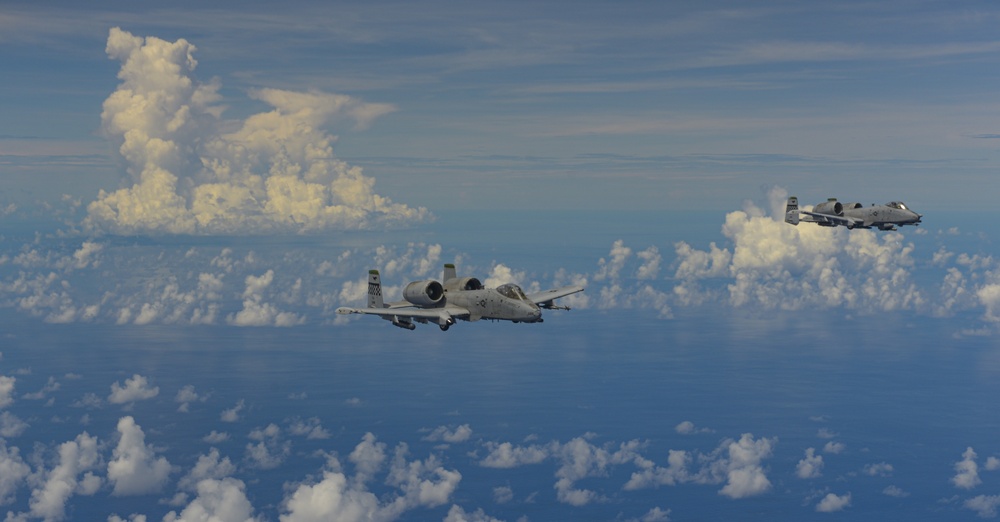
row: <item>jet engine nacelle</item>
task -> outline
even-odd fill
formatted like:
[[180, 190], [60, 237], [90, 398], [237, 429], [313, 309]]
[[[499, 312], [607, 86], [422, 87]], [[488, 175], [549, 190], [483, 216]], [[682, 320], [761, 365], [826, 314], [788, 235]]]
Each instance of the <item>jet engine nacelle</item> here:
[[454, 278], [447, 281], [446, 280], [445, 287], [447, 291], [461, 291], [478, 290], [483, 289], [483, 284], [476, 277], [463, 277], [461, 278]]
[[410, 282], [405, 288], [403, 292], [404, 299], [410, 303], [419, 306], [430, 306], [436, 304], [441, 301], [444, 295], [444, 291], [443, 286], [439, 282], [432, 280]]
[[813, 212], [817, 213], [830, 215], [843, 216], [843, 205], [835, 199], [831, 199], [819, 204], [814, 207]]

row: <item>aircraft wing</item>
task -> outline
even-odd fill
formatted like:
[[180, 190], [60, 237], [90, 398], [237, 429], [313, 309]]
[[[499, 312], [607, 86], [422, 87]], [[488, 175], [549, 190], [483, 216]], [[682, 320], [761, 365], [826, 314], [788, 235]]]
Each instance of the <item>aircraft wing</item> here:
[[449, 305], [439, 308], [423, 308], [411, 305], [391, 305], [384, 308], [360, 308], [340, 307], [335, 312], [342, 315], [355, 314], [366, 314], [377, 315], [391, 320], [395, 318], [408, 318], [415, 319], [419, 322], [432, 321], [438, 323], [446, 322], [452, 317], [465, 318], [470, 315], [470, 311], [460, 306]]
[[863, 220], [827, 214], [817, 213], [801, 210], [799, 210], [800, 213], [808, 215], [818, 222], [828, 222], [836, 225], [845, 226], [849, 228], [853, 228], [864, 224]]
[[569, 285], [528, 295], [527, 298], [532, 302], [546, 308], [552, 307], [552, 302], [556, 299], [569, 295], [583, 291], [585, 287], [578, 285]]

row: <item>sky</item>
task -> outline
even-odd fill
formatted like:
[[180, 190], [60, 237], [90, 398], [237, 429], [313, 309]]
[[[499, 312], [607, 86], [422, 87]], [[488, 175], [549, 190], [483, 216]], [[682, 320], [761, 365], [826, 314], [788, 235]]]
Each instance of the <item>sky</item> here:
[[[107, 2], [91, 6], [3, 2], [0, 14], [0, 105], [0, 512], [6, 521], [417, 520], [469, 521], [762, 519], [991, 519], [1000, 509], [1000, 447], [996, 443], [1000, 265], [996, 259], [994, 83], [998, 8], [987, 2], [903, 2], [634, 3], [325, 2], [228, 4]], [[445, 333], [427, 324], [406, 332], [374, 317], [338, 317], [336, 308], [365, 304], [368, 269], [378, 268], [389, 300], [411, 281], [440, 278], [445, 262], [493, 287], [511, 281], [532, 292], [567, 284], [585, 285], [537, 325], [462, 321]], [[892, 232], [784, 224], [785, 201], [793, 194], [807, 207], [830, 197], [867, 204], [901, 200], [924, 215], [922, 225]]]
[[[992, 209], [990, 191], [978, 190], [996, 168], [996, 69], [995, 6], [988, 2], [841, 2], [804, 6], [799, 3], [665, 2], [635, 4], [532, 2], [498, 5], [487, 3], [300, 2], [280, 7], [264, 2], [216, 5], [103, 2], [100, 7], [6, 2], [0, 20], [3, 69], [12, 80], [2, 86], [0, 150], [9, 179], [3, 198], [24, 207], [37, 201], [58, 201], [64, 192], [86, 204], [133, 181], [122, 179], [121, 132], [98, 111], [116, 90], [137, 88], [120, 78], [125, 49], [108, 47], [110, 29], [185, 44], [184, 62], [178, 73], [207, 96], [191, 107], [190, 121], [170, 137], [180, 141], [222, 136], [279, 106], [274, 93], [309, 94], [351, 105], [314, 114], [323, 135], [300, 138], [330, 142], [336, 157], [377, 180], [375, 193], [415, 208], [698, 209], [728, 210], [766, 185], [783, 185], [804, 200], [904, 199], [918, 209]], [[197, 157], [219, 158], [220, 150], [198, 150], [186, 170], [202, 170]], [[158, 107], [166, 118], [186, 103], [176, 98], [177, 106]], [[145, 87], [168, 88], [150, 76]]]

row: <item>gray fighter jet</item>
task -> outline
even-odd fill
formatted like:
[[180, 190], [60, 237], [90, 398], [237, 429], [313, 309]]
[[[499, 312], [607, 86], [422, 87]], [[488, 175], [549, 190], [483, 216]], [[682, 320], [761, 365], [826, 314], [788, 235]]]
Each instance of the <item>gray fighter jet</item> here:
[[[826, 201], [815, 206], [811, 212], [799, 209], [797, 197], [789, 197], [786, 207], [785, 221], [795, 226], [800, 222], [812, 222], [826, 227], [844, 226], [850, 229], [860, 228], [869, 229], [876, 226], [879, 230], [890, 231], [897, 230], [896, 226], [912, 225], [918, 226], [921, 221], [922, 215], [911, 210], [903, 202], [897, 201], [891, 202], [884, 205], [873, 205], [869, 207], [864, 207], [859, 203], [852, 203], [842, 204], [835, 198], [830, 198]], [[802, 213], [807, 217], [799, 217]]]
[[556, 306], [553, 300], [585, 290], [581, 285], [571, 285], [527, 295], [517, 285], [510, 283], [487, 289], [474, 277], [457, 277], [455, 266], [451, 264], [444, 264], [443, 283], [433, 280], [412, 281], [403, 290], [403, 301], [384, 303], [378, 270], [369, 270], [368, 299], [368, 308], [341, 307], [335, 311], [339, 314], [373, 314], [390, 321], [393, 325], [410, 330], [415, 329], [415, 323], [435, 323], [445, 332], [458, 319], [469, 321], [484, 319], [531, 323], [542, 323], [541, 309], [558, 309], [569, 310], [569, 307]]

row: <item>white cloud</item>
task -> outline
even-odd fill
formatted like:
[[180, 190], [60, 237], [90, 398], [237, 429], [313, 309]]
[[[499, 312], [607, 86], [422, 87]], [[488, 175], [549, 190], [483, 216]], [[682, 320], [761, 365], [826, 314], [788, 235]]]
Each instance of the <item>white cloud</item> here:
[[675, 296], [688, 304], [699, 304], [713, 298], [713, 291], [700, 288], [701, 281], [718, 280], [728, 283], [725, 290], [729, 303], [736, 307], [751, 306], [797, 310], [807, 307], [840, 307], [873, 311], [928, 310], [929, 300], [911, 279], [913, 245], [905, 242], [902, 234], [828, 228], [805, 224], [795, 227], [783, 222], [782, 212], [775, 218], [767, 217], [761, 209], [749, 204], [746, 210], [730, 212], [726, 217], [723, 234], [734, 243], [732, 250], [719, 248], [712, 244], [709, 251], [699, 251], [684, 243], [676, 244], [677, 262]]
[[467, 441], [472, 436], [472, 429], [467, 423], [452, 430], [447, 426], [440, 426], [424, 437], [422, 440], [434, 442], [442, 441], [448, 443], [459, 443]]
[[5, 408], [14, 402], [14, 393], [16, 378], [14, 377], [4, 376], [0, 375], [0, 408]]
[[[30, 509], [29, 516], [44, 519], [48, 521], [59, 521], [64, 519], [66, 503], [73, 494], [91, 494], [95, 491], [94, 480], [100, 480], [88, 472], [100, 463], [97, 438], [82, 432], [75, 440], [63, 443], [58, 447], [59, 460], [54, 468], [40, 474], [41, 485], [33, 490], [29, 503]], [[82, 479], [78, 476], [86, 472]]]
[[493, 488], [493, 499], [495, 503], [500, 504], [504, 504], [510, 502], [514, 496], [512, 488], [509, 486], [500, 486]]
[[334, 520], [346, 522], [359, 522], [367, 520], [377, 520], [376, 515], [380, 510], [379, 498], [367, 490], [350, 486], [344, 473], [325, 471], [322, 480], [316, 484], [301, 484], [285, 499], [284, 506], [286, 513], [280, 516], [280, 522], [316, 522], [328, 520]]
[[120, 435], [119, 441], [113, 452], [113, 459], [108, 463], [107, 470], [108, 479], [113, 485], [112, 495], [117, 496], [140, 495], [160, 492], [169, 478], [171, 467], [165, 456], [157, 458], [153, 447], [145, 444], [145, 434], [130, 415], [119, 419], [117, 428]]
[[709, 428], [697, 427], [692, 421], [683, 421], [674, 427], [675, 431], [679, 434], [686, 435], [690, 435], [702, 433], [712, 433], [715, 431]]
[[887, 496], [899, 498], [904, 498], [909, 496], [910, 494], [904, 490], [894, 485], [890, 485], [883, 490], [883, 494]]
[[321, 426], [319, 418], [313, 417], [304, 420], [300, 419], [294, 419], [289, 426], [289, 432], [293, 435], [300, 436], [304, 436], [308, 439], [312, 440], [319, 439], [327, 439], [331, 437], [330, 432]]
[[841, 511], [851, 505], [851, 494], [849, 493], [839, 496], [829, 492], [817, 505], [816, 508], [816, 512], [829, 513]]
[[835, 454], [839, 454], [843, 452], [846, 448], [846, 444], [840, 442], [830, 441], [825, 444], [823, 449], [824, 453]]
[[252, 466], [261, 469], [273, 469], [280, 465], [291, 453], [291, 442], [282, 440], [280, 427], [273, 423], [262, 429], [258, 428], [253, 430], [248, 436], [253, 442], [247, 444], [245, 458]]
[[636, 279], [656, 279], [659, 274], [660, 264], [663, 257], [659, 254], [659, 250], [654, 246], [651, 246], [646, 249], [637, 253], [637, 257], [644, 261], [636, 273]]
[[608, 259], [603, 258], [599, 259], [598, 264], [599, 268], [592, 278], [596, 281], [613, 280], [618, 280], [621, 271], [632, 253], [632, 249], [624, 245], [624, 241], [620, 239], [613, 243]]
[[153, 37], [140, 38], [118, 28], [111, 28], [107, 44], [108, 57], [121, 61], [120, 85], [104, 102], [101, 125], [127, 164], [132, 185], [110, 192], [102, 192], [87, 208], [86, 228], [117, 233], [254, 234], [279, 231], [310, 232], [329, 229], [366, 228], [374, 225], [419, 222], [430, 218], [426, 209], [396, 204], [373, 192], [374, 180], [333, 155], [334, 137], [322, 129], [326, 123], [345, 117], [354, 120], [361, 129], [377, 117], [393, 110], [391, 105], [366, 103], [349, 96], [316, 92], [304, 93], [260, 88], [249, 95], [273, 107], [270, 111], [252, 115], [242, 122], [221, 122], [220, 82], [202, 83], [195, 76], [195, 47], [184, 39], [170, 42]]
[[180, 403], [178, 410], [180, 412], [188, 412], [190, 403], [197, 401], [203, 402], [207, 400], [208, 396], [206, 395], [200, 395], [195, 391], [195, 387], [192, 385], [186, 385], [180, 389], [175, 397], [175, 402]]
[[179, 514], [171, 511], [163, 518], [164, 522], [253, 522], [264, 519], [252, 515], [254, 510], [245, 492], [245, 485], [242, 481], [227, 477], [221, 479], [209, 478], [203, 479], [197, 483], [197, 497]]
[[179, 480], [177, 485], [179, 489], [191, 491], [197, 490], [200, 482], [206, 479], [212, 479], [219, 480], [232, 475], [236, 472], [236, 467], [227, 456], [222, 458], [217, 448], [212, 448], [208, 454], [199, 456], [195, 466], [184, 476]]
[[471, 513], [466, 512], [464, 509], [457, 505], [453, 505], [449, 510], [443, 522], [502, 522], [502, 520], [493, 517], [486, 514], [481, 508]]
[[227, 409], [222, 412], [220, 416], [220, 420], [224, 422], [237, 422], [240, 418], [240, 413], [245, 407], [245, 401], [241, 399], [233, 408]]
[[822, 456], [815, 454], [815, 448], [808, 448], [805, 452], [805, 457], [799, 461], [796, 467], [796, 474], [799, 478], [806, 479], [816, 478], [822, 475], [822, 471], [824, 464]]
[[885, 462], [878, 463], [864, 465], [863, 471], [866, 475], [873, 476], [878, 476], [885, 477], [892, 476], [894, 469], [892, 465]]
[[669, 522], [671, 510], [669, 509], [664, 510], [663, 508], [655, 507], [637, 520], [636, 522]]
[[133, 514], [129, 515], [127, 519], [122, 518], [116, 514], [113, 514], [108, 517], [108, 522], [147, 522], [147, 518], [146, 515], [140, 514]]
[[971, 489], [982, 483], [978, 474], [977, 453], [969, 446], [962, 455], [963, 460], [955, 463], [955, 467], [956, 474], [951, 480], [955, 487], [965, 489]]
[[490, 273], [482, 282], [485, 288], [494, 288], [507, 283], [513, 283], [522, 285], [526, 277], [525, 271], [517, 272], [503, 264], [495, 264]]
[[7, 411], [0, 412], [0, 437], [9, 438], [19, 437], [29, 426], [29, 425], [13, 414]]
[[979, 517], [984, 518], [995, 518], [997, 515], [997, 510], [1000, 505], [1000, 496], [994, 495], [990, 496], [980, 495], [967, 500], [963, 503], [963, 507], [976, 512]]
[[386, 453], [386, 444], [377, 441], [375, 435], [369, 432], [364, 435], [361, 442], [357, 445], [348, 457], [349, 461], [355, 465], [356, 471], [355, 477], [357, 481], [361, 483], [368, 482], [374, 475], [380, 471], [387, 458]]
[[274, 277], [274, 270], [268, 270], [264, 275], [258, 276], [248, 275], [245, 280], [246, 286], [243, 295], [243, 309], [228, 318], [229, 323], [238, 326], [292, 326], [304, 323], [304, 319], [296, 314], [282, 311], [272, 304], [263, 302], [263, 293], [272, 284]]
[[398, 445], [384, 484], [398, 489], [394, 495], [377, 497], [367, 489], [366, 485], [382, 467], [385, 460], [384, 444], [376, 441], [373, 435], [367, 434], [351, 454], [350, 459], [357, 467], [357, 474], [352, 480], [339, 470], [339, 464], [333, 459], [329, 462], [330, 468], [324, 471], [322, 480], [313, 484], [304, 483], [295, 488], [285, 499], [283, 504], [285, 513], [280, 516], [281, 522], [298, 522], [332, 520], [347, 522], [370, 520], [394, 520], [407, 511], [420, 507], [434, 507], [447, 503], [462, 477], [457, 471], [443, 469], [433, 456], [423, 461], [406, 461], [407, 446], [403, 444]]
[[127, 404], [142, 400], [147, 400], [156, 397], [159, 393], [159, 387], [154, 387], [150, 388], [147, 378], [138, 374], [134, 374], [131, 379], [126, 379], [124, 386], [120, 385], [117, 381], [111, 385], [111, 393], [107, 399], [110, 404]]
[[731, 442], [728, 447], [729, 455], [729, 460], [726, 466], [727, 483], [718, 493], [736, 499], [759, 495], [771, 490], [771, 484], [764, 472], [761, 462], [772, 455], [772, 449], [777, 439], [760, 439], [754, 440], [752, 434], [747, 433], [742, 435], [739, 441]]
[[219, 432], [212, 430], [209, 434], [202, 438], [203, 441], [212, 444], [216, 444], [227, 441], [230, 437], [228, 433], [223, 432]]
[[576, 506], [583, 506], [602, 498], [597, 492], [587, 489], [581, 489], [576, 486], [577, 482], [589, 477], [605, 476], [609, 466], [634, 461], [640, 457], [637, 452], [640, 444], [637, 440], [621, 444], [614, 452], [607, 448], [595, 446], [582, 437], [577, 437], [564, 444], [558, 445], [553, 455], [561, 461], [561, 466], [556, 472], [557, 481], [554, 487], [557, 492], [557, 499], [561, 502]]
[[30, 472], [30, 467], [24, 462], [20, 456], [18, 448], [14, 447], [8, 448], [5, 441], [0, 437], [0, 506], [6, 505], [14, 502], [16, 493]]
[[525, 447], [515, 446], [508, 442], [498, 444], [494, 442], [489, 442], [485, 445], [489, 451], [488, 455], [479, 462], [481, 466], [492, 468], [513, 468], [528, 464], [536, 464], [545, 460], [549, 455], [549, 450], [545, 447], [534, 445]]
[[47, 398], [50, 393], [57, 391], [61, 388], [61, 384], [56, 381], [54, 377], [49, 377], [46, 384], [37, 392], [23, 394], [22, 398], [30, 400], [42, 400]]

